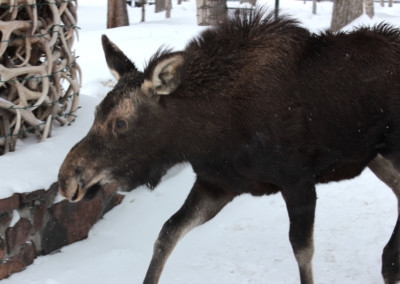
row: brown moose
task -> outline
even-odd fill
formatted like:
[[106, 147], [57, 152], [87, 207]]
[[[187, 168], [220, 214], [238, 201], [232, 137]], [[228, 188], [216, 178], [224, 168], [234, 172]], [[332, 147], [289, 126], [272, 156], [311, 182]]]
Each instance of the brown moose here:
[[[184, 51], [158, 50], [142, 73], [135, 66], [105, 35], [102, 40], [108, 65], [118, 79], [118, 83], [97, 108], [93, 125], [86, 137], [71, 149], [59, 171], [59, 191], [68, 200], [76, 202], [108, 182], [115, 182], [133, 188], [145, 184], [154, 189], [167, 169], [176, 163], [189, 162], [198, 177], [182, 208], [165, 223], [155, 244], [153, 256], [144, 283], [157, 284], [168, 257], [179, 240], [189, 231], [213, 218], [228, 203], [239, 194], [248, 193], [258, 196], [281, 192], [287, 205], [290, 221], [289, 237], [299, 266], [301, 284], [313, 283], [311, 260], [313, 255], [313, 228], [316, 199], [315, 184], [354, 178], [367, 166], [381, 179], [391, 187], [398, 199], [400, 195], [398, 184], [400, 161], [400, 31], [384, 23], [372, 28], [360, 28], [350, 33], [329, 33], [312, 34], [288, 17], [275, 18], [261, 10], [237, 16], [206, 30], [189, 42]], [[400, 223], [399, 220], [382, 256], [382, 273], [387, 284], [400, 280]]]

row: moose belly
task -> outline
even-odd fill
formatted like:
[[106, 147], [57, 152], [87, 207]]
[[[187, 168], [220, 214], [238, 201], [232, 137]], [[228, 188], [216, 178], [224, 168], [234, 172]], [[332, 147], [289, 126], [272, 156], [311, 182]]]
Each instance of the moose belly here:
[[372, 158], [361, 161], [357, 161], [344, 163], [336, 163], [331, 165], [325, 169], [320, 171], [316, 175], [316, 183], [325, 183], [333, 181], [338, 181], [346, 179], [350, 179], [360, 175], [368, 163]]
[[212, 161], [212, 163], [206, 162], [200, 162], [191, 163], [194, 171], [200, 179], [211, 184], [218, 189], [233, 192], [237, 194], [248, 193], [256, 196], [273, 194], [280, 191], [280, 187], [276, 184], [258, 179], [252, 174], [248, 174], [245, 172], [241, 171], [233, 161], [223, 160], [225, 161], [219, 162]]

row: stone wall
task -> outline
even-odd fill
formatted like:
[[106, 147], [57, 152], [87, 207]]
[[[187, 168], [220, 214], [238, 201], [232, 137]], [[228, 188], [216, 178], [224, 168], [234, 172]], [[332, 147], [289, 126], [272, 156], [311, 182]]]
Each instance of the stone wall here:
[[12, 274], [21, 271], [27, 266], [31, 264], [36, 256], [48, 254], [59, 249], [64, 246], [83, 239], [87, 238], [89, 231], [93, 224], [107, 212], [115, 206], [121, 203], [124, 196], [116, 193], [116, 187], [110, 185], [103, 188], [94, 198], [89, 201], [83, 201], [76, 203], [71, 203], [65, 200], [54, 204], [58, 189], [57, 184], [55, 183], [47, 190], [39, 190], [28, 193], [17, 193], [8, 198], [0, 200], [0, 280], [6, 278]]

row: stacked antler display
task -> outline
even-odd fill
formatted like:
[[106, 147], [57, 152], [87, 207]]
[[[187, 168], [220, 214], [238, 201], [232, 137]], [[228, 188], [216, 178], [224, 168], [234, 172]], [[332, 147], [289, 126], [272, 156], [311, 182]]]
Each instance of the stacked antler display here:
[[42, 141], [50, 135], [53, 121], [57, 121], [62, 125], [72, 122], [76, 116], [75, 113], [78, 107], [78, 98], [80, 86], [81, 72], [72, 49], [75, 35], [78, 36], [77, 29], [76, 3], [70, 0], [0, 0], [0, 151], [0, 155], [10, 151], [14, 151], [17, 139], [33, 133]]

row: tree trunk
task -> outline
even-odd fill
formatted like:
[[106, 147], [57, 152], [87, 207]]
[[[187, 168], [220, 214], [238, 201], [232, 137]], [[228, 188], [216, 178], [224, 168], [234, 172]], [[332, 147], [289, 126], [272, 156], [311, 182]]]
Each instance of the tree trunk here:
[[107, 21], [107, 28], [113, 28], [123, 26], [129, 26], [129, 20], [127, 11], [127, 7], [126, 0], [108, 0]]
[[392, 7], [393, 5], [393, 0], [389, 0], [389, 7]]
[[313, 5], [312, 12], [315, 16], [317, 12], [317, 0], [313, 0]]
[[374, 16], [374, 5], [373, 0], [365, 0], [365, 10], [367, 15], [372, 19]]
[[166, 0], [156, 0], [155, 3], [155, 13], [161, 12], [166, 10]]
[[198, 25], [202, 26], [211, 25], [215, 25], [225, 20], [227, 16], [227, 8], [225, 0], [196, 0], [197, 8], [197, 17]]
[[383, 8], [384, 6], [384, 0], [380, 0], [380, 4]]
[[257, 1], [255, 0], [240, 0], [240, 4], [247, 3], [248, 3], [253, 6], [255, 6]]
[[344, 27], [355, 19], [362, 15], [363, 9], [363, 0], [334, 0], [333, 12], [331, 26], [331, 31], [337, 31]]
[[145, 22], [145, 12], [146, 0], [142, 0], [142, 15], [141, 22]]
[[172, 1], [170, 0], [166, 0], [166, 18], [171, 18], [171, 17]]

